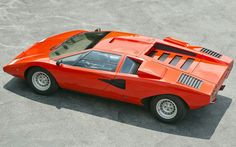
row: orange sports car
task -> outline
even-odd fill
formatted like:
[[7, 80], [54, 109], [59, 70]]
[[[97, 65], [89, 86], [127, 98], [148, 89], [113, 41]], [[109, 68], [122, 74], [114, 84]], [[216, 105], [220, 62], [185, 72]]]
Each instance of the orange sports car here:
[[228, 76], [233, 66], [233, 61], [231, 58], [212, 50], [198, 46], [193, 46], [186, 42], [168, 37], [162, 40], [131, 33], [112, 31], [102, 31], [98, 29], [94, 31], [76, 30], [67, 32], [50, 37], [36, 43], [28, 49], [21, 53], [2, 69], [12, 75], [26, 80], [32, 89], [39, 94], [50, 94], [55, 92], [59, 87], [80, 92], [87, 93], [134, 104], [148, 106], [156, 118], [167, 123], [175, 122], [183, 119], [189, 109], [195, 109], [215, 102], [218, 91], [224, 89], [223, 82]]

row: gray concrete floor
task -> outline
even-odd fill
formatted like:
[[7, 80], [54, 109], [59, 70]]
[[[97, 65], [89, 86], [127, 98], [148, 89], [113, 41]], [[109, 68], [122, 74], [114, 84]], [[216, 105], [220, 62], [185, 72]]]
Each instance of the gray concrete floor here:
[[236, 57], [236, 1], [232, 0], [209, 0], [199, 1], [195, 0], [149, 1], [132, 0], [120, 1], [104, 0], [96, 1], [82, 0], [78, 1], [48, 0], [0, 0], [0, 85], [0, 146], [15, 146], [19, 147], [46, 146], [52, 147], [67, 146], [179, 146], [211, 146], [218, 147], [227, 146], [231, 147], [236, 146], [236, 105], [235, 101], [236, 77], [235, 67], [226, 83], [226, 87], [224, 91], [219, 93], [217, 103], [199, 110], [191, 111], [183, 122], [175, 125], [169, 125], [158, 122], [144, 109], [133, 105], [101, 99], [93, 96], [62, 90], [50, 97], [41, 96], [36, 94], [28, 87], [24, 81], [12, 77], [2, 72], [2, 66], [7, 63], [19, 53], [35, 42], [54, 34], [73, 29], [86, 29], [93, 30], [98, 27], [110, 30], [117, 30], [133, 32], [149, 36], [161, 38], [167, 36], [171, 36], [188, 41], [193, 44], [202, 46], [216, 50], [235, 59]]

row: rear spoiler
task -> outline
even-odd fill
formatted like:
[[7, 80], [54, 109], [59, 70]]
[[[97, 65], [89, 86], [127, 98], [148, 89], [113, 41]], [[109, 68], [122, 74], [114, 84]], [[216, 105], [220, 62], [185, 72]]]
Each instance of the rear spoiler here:
[[180, 40], [170, 37], [167, 37], [163, 39], [164, 41], [177, 45], [191, 49], [198, 48], [203, 48], [200, 46], [195, 46], [191, 45], [187, 42]]
[[188, 47], [190, 44], [186, 42], [179, 40], [169, 37], [167, 37], [163, 39], [164, 41], [178, 45], [185, 47]]

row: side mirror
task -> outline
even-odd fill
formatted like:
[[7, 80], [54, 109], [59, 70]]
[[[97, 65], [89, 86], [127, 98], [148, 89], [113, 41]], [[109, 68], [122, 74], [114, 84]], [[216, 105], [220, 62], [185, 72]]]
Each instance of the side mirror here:
[[57, 66], [60, 66], [62, 64], [62, 60], [57, 60], [56, 63]]

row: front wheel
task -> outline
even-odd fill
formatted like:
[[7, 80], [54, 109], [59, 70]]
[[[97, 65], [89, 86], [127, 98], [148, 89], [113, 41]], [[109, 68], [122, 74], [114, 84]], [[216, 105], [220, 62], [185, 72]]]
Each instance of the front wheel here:
[[40, 94], [42, 94], [46, 95], [54, 93], [58, 88], [58, 85], [53, 76], [46, 70], [42, 68], [38, 67], [33, 67], [35, 68], [30, 69], [27, 74], [26, 76], [28, 84], [29, 84], [34, 91]]
[[179, 97], [171, 95], [162, 95], [160, 96], [154, 97], [151, 102], [151, 110], [155, 117], [159, 120], [166, 123], [173, 123], [182, 120], [185, 116], [187, 114], [188, 108], [186, 105]]

